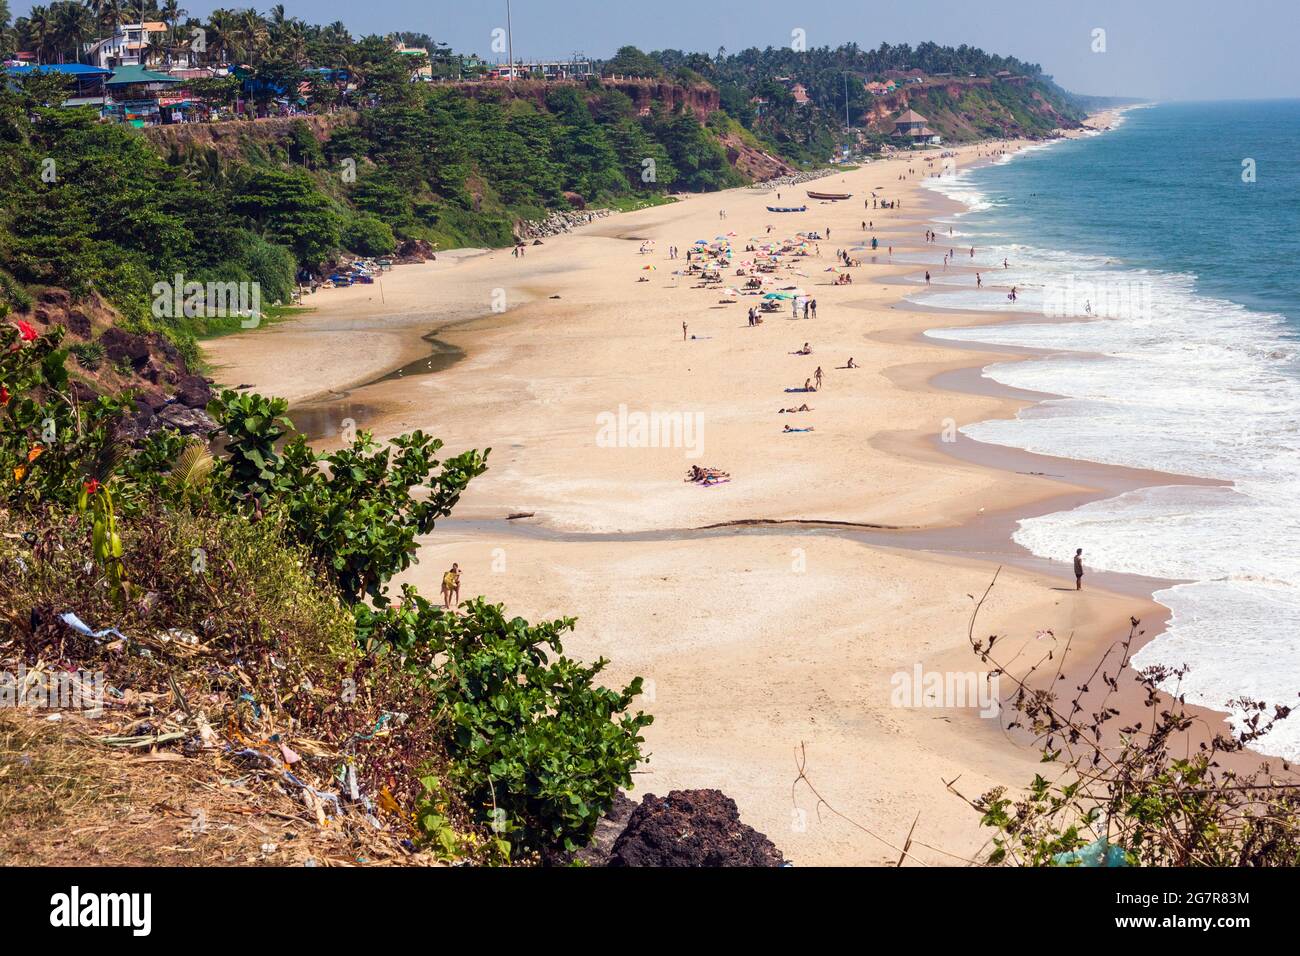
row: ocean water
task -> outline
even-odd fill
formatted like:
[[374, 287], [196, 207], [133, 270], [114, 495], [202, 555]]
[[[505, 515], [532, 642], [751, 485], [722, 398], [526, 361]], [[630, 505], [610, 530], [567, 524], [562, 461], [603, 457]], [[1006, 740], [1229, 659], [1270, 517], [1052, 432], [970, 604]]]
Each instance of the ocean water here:
[[[1037, 347], [1050, 356], [988, 367], [984, 374], [1003, 384], [1061, 396], [1027, 409], [1012, 420], [977, 423], [963, 430], [977, 440], [1050, 454], [1216, 479], [1227, 485], [1155, 487], [1021, 522], [1014, 538], [1034, 553], [1065, 561], [1081, 546], [1088, 566], [1183, 581], [1155, 595], [1172, 613], [1171, 626], [1136, 655], [1135, 666], [1189, 666], [1181, 686], [1190, 701], [1232, 712], [1228, 702], [1241, 696], [1294, 706], [1300, 703], [1300, 187], [1300, 100], [1244, 103], [1166, 104], [1128, 111], [1120, 127], [1100, 135], [1033, 148], [1000, 163], [929, 181], [930, 187], [969, 205], [937, 245], [957, 249], [957, 264], [982, 266], [986, 289], [976, 292], [972, 277], [934, 269], [934, 287], [917, 301], [955, 308], [1028, 313], [1044, 319], [971, 329], [935, 329], [934, 338]], [[1261, 747], [1269, 753], [1300, 759], [1300, 713], [1276, 727]], [[1004, 287], [1016, 285], [1019, 300], [1008, 302]]]

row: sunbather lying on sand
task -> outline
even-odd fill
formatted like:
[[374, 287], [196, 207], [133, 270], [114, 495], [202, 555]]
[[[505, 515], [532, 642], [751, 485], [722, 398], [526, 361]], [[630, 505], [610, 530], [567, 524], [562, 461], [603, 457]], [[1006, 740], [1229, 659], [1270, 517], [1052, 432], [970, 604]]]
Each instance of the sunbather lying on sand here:
[[794, 413], [810, 411], [814, 410], [805, 403], [799, 407], [785, 408], [779, 409], [779, 413]]
[[810, 432], [815, 431], [814, 427], [810, 426], [805, 428], [793, 428], [786, 424], [783, 429], [783, 433]]
[[687, 476], [684, 480], [688, 482], [697, 482], [710, 483], [722, 480], [730, 480], [730, 474], [720, 469], [703, 466], [692, 465], [689, 469]]

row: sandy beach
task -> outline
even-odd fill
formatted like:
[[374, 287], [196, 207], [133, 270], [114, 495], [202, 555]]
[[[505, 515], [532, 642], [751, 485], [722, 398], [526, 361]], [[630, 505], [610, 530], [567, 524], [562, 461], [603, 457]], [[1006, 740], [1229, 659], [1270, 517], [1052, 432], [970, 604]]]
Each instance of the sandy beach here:
[[[1091, 573], [1078, 593], [1069, 567], [1033, 559], [1008, 540], [1015, 518], [1149, 483], [1187, 479], [1058, 460], [979, 445], [955, 435], [962, 424], [1012, 414], [1038, 397], [989, 387], [972, 370], [1016, 355], [920, 339], [925, 329], [989, 321], [988, 315], [934, 312], [902, 302], [923, 266], [892, 260], [887, 250], [916, 252], [948, 202], [918, 186], [941, 162], [936, 152], [887, 160], [779, 191], [739, 188], [605, 219], [512, 256], [511, 250], [461, 251], [386, 273], [379, 284], [317, 293], [311, 315], [204, 346], [218, 381], [290, 398], [299, 424], [322, 448], [337, 443], [348, 419], [382, 439], [417, 427], [443, 438], [448, 453], [491, 446], [490, 469], [421, 548], [419, 565], [405, 577], [431, 596], [453, 560], [464, 570], [462, 597], [483, 594], [525, 618], [577, 616], [566, 651], [583, 659], [608, 658], [610, 682], [645, 677], [649, 759], [632, 794], [717, 786], [737, 801], [742, 815], [799, 865], [893, 864], [915, 820], [911, 864], [961, 865], [990, 835], [945, 783], [967, 795], [1026, 784], [1039, 768], [1037, 750], [1003, 731], [995, 713], [897, 698], [916, 672], [981, 672], [966, 638], [973, 607], [1000, 564], [1005, 566], [980, 613], [975, 634], [996, 634], [1018, 666], [1070, 648], [1074, 666], [1087, 667], [1139, 617], [1150, 632], [1163, 620], [1147, 580]], [[747, 244], [820, 232], [778, 275], [817, 300], [817, 318], [793, 318], [788, 301], [754, 327], [745, 318], [757, 296], [720, 301], [746, 278], [727, 274], [721, 286], [701, 289], [667, 250], [727, 236], [739, 262]], [[636, 438], [601, 426], [651, 412], [680, 415], [696, 427], [675, 447], [636, 447]], [[723, 469], [732, 479], [708, 488], [682, 480], [691, 464]], [[837, 249], [857, 258], [852, 284], [833, 285]], [[952, 150], [956, 168], [987, 160], [988, 145]], [[837, 204], [805, 199], [807, 188], [854, 194]], [[821, 367], [825, 384], [817, 392], [789, 392]], [[801, 748], [808, 778], [834, 813], [796, 779]], [[772, 213], [766, 206], [801, 203], [806, 213]], [[900, 208], [870, 209], [872, 192]]]

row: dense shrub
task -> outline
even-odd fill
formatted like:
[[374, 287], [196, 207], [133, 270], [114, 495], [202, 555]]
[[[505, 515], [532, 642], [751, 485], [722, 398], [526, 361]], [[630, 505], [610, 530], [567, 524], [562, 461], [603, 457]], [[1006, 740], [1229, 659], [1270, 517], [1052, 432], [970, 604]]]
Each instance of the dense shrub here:
[[365, 256], [380, 256], [392, 253], [396, 246], [396, 240], [390, 226], [374, 215], [365, 214], [353, 216], [345, 221], [342, 231], [342, 244], [348, 251]]
[[629, 711], [642, 686], [639, 676], [620, 692], [595, 683], [607, 660], [585, 665], [564, 657], [561, 636], [575, 624], [572, 618], [532, 625], [520, 618], [507, 619], [502, 607], [477, 599], [465, 603], [462, 613], [447, 613], [407, 588], [399, 606], [376, 611], [357, 606], [357, 636], [369, 650], [389, 648], [400, 658], [432, 661], [420, 666], [439, 705], [452, 722], [446, 746], [452, 759], [450, 779], [464, 795], [473, 812], [518, 850], [532, 852], [583, 847], [621, 788], [632, 786], [631, 773], [640, 762], [641, 731], [653, 718]]

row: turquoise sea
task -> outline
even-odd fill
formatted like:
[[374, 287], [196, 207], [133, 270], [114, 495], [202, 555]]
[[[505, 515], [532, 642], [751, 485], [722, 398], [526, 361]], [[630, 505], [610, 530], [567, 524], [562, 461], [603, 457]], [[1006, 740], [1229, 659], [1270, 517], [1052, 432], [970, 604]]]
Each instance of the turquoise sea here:
[[[1005, 384], [1061, 396], [1023, 411], [1015, 420], [978, 423], [964, 430], [971, 438], [1049, 454], [1219, 479], [1229, 485], [1155, 487], [1021, 522], [1015, 539], [1037, 554], [1065, 561], [1080, 546], [1092, 567], [1183, 581], [1155, 596], [1173, 612], [1170, 627], [1138, 653], [1135, 664], [1188, 665], [1181, 688], [1191, 701], [1220, 709], [1242, 696], [1295, 706], [1300, 700], [1300, 289], [1300, 101], [1164, 104], [1129, 110], [1118, 127], [1100, 135], [1032, 147], [1001, 162], [929, 180], [931, 186], [970, 208], [951, 220], [958, 263], [984, 266], [985, 289], [976, 291], [969, 277], [940, 273], [927, 305], [1038, 314], [1055, 320], [929, 332], [937, 338], [1031, 346], [1049, 351], [1045, 358], [992, 366], [984, 374]], [[1269, 735], [1263, 750], [1300, 758], [1300, 720], [1288, 720]], [[1017, 285], [1014, 304], [1004, 293]]]

